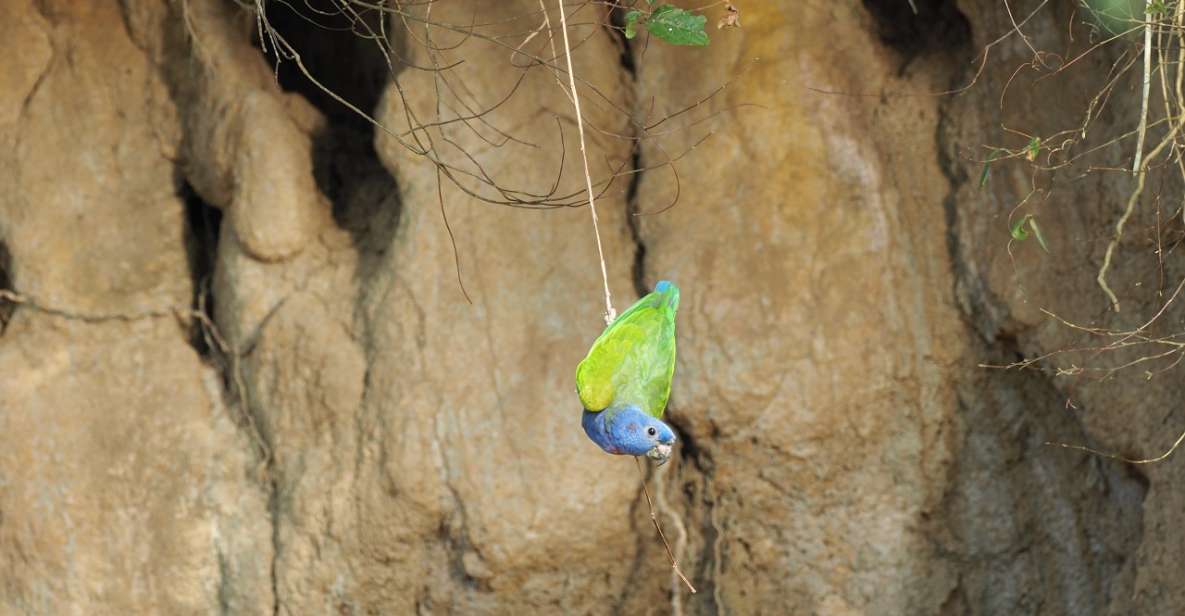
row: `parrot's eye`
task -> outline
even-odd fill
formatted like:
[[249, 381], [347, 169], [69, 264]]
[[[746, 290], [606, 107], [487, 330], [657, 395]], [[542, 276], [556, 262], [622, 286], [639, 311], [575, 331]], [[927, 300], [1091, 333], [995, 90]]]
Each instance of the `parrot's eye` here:
[[647, 429], [647, 434], [650, 436], [654, 436], [658, 433], [655, 427], [652, 426]]

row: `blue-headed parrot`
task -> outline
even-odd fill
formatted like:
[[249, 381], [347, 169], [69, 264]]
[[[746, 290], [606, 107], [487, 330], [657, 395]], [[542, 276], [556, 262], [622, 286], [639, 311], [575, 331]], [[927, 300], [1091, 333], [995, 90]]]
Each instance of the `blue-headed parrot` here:
[[576, 371], [577, 392], [583, 406], [582, 425], [589, 438], [609, 454], [640, 456], [645, 455], [661, 464], [669, 459], [677, 435], [661, 418], [669, 398], [676, 357], [675, 319], [680, 297], [679, 289], [669, 281], [660, 281], [652, 292], [640, 299], [610, 324], [596, 340]]

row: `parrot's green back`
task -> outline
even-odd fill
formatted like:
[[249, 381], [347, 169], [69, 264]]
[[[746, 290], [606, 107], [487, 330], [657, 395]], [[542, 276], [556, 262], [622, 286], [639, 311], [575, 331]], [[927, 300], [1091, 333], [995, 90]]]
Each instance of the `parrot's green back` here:
[[636, 405], [653, 417], [661, 418], [669, 397], [676, 357], [675, 318], [679, 302], [679, 290], [674, 284], [662, 280], [651, 293], [642, 298], [611, 323], [597, 339], [577, 369], [576, 377], [578, 394], [583, 405], [588, 411], [601, 411], [611, 406]]

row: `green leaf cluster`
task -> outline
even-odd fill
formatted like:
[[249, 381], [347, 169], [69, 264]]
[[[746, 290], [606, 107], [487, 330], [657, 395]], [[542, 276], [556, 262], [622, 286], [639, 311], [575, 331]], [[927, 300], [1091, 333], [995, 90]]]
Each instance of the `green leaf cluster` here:
[[[662, 4], [648, 13], [638, 9], [629, 10], [625, 16], [625, 35], [627, 39], [636, 38], [639, 25], [645, 27], [652, 35], [673, 45], [694, 46], [708, 46], [709, 38], [705, 30], [706, 16], [698, 15], [669, 4]], [[653, 5], [653, 0], [647, 0], [648, 5]]]

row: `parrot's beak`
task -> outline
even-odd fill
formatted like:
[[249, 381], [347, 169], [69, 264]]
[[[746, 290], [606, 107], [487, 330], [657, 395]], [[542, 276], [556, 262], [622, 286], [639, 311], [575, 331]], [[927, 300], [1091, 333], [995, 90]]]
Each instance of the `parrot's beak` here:
[[647, 451], [647, 457], [656, 461], [658, 465], [662, 465], [670, 458], [672, 451], [672, 445], [668, 444], [659, 444]]

